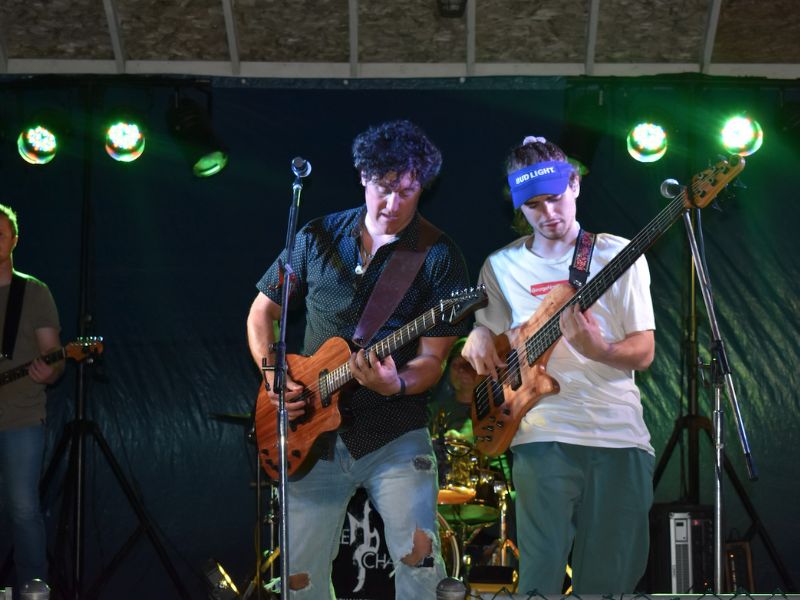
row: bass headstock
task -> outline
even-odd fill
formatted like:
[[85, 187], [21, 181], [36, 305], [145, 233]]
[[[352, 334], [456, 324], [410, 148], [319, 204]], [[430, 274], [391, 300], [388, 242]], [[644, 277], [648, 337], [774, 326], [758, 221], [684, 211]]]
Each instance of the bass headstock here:
[[730, 158], [723, 160], [693, 176], [690, 190], [685, 190], [680, 194], [686, 208], [704, 208], [745, 168], [745, 159], [737, 155], [732, 155]]

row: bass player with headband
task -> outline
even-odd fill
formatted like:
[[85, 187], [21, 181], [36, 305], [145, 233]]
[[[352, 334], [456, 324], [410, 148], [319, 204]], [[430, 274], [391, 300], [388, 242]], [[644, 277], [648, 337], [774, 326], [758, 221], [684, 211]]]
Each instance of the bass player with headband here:
[[[331, 583], [331, 564], [336, 555], [348, 501], [359, 487], [365, 487], [370, 501], [383, 518], [388, 549], [394, 565], [396, 597], [434, 600], [438, 583], [446, 576], [437, 537], [437, 470], [429, 432], [429, 392], [442, 374], [443, 364], [454, 341], [469, 332], [469, 324], [440, 318], [442, 300], [469, 284], [465, 263], [455, 243], [418, 215], [417, 208], [422, 191], [432, 183], [441, 166], [441, 153], [418, 127], [408, 121], [391, 121], [371, 128], [354, 138], [353, 161], [364, 190], [364, 205], [312, 220], [298, 232], [293, 249], [294, 279], [284, 278], [279, 257], [261, 278], [247, 321], [249, 347], [257, 365], [274, 362], [274, 322], [281, 318], [281, 285], [292, 285], [288, 308], [302, 310], [306, 317], [303, 353], [308, 357], [287, 357], [286, 406], [290, 424], [288, 435], [288, 497], [289, 587], [291, 598], [335, 598]], [[263, 385], [256, 406], [256, 429], [262, 466], [275, 479], [278, 463], [275, 440], [277, 395]], [[349, 415], [349, 428], [338, 428], [341, 418]]]
[[[543, 366], [535, 365], [536, 374], [514, 382], [504, 381], [519, 356], [500, 350], [502, 337], [514, 349], [539, 314], [555, 315], [564, 302], [556, 304], [555, 293], [569, 285], [574, 293], [585, 285], [590, 272], [596, 274], [626, 246], [627, 240], [608, 234], [590, 234], [582, 230], [576, 218], [576, 201], [580, 192], [580, 176], [559, 147], [541, 137], [528, 137], [508, 155], [506, 166], [512, 201], [533, 231], [489, 255], [479, 274], [489, 296], [489, 305], [476, 313], [476, 327], [469, 336], [462, 354], [480, 374], [489, 376], [487, 386], [542, 396], [521, 418], [511, 444], [513, 455], [513, 480], [516, 491], [517, 540], [520, 552], [519, 592], [561, 594], [568, 557], [571, 550], [574, 593], [633, 592], [646, 566], [649, 545], [648, 514], [651, 505], [654, 456], [633, 371], [647, 369], [654, 357], [654, 314], [649, 290], [650, 278], [645, 257], [639, 257], [587, 311], [577, 303], [564, 309], [556, 319], [562, 335], [553, 346], [544, 346], [547, 377]], [[499, 431], [497, 424], [488, 428], [474, 427], [477, 445]]]

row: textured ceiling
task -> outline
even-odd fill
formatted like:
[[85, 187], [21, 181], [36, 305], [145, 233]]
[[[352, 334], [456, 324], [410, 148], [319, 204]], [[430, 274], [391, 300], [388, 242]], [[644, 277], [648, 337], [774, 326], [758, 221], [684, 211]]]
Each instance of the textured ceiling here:
[[68, 0], [0, 0], [0, 73], [19, 74], [65, 73], [126, 74], [172, 74], [255, 77], [459, 77], [513, 75], [577, 75], [620, 76], [687, 72], [734, 76], [760, 76], [787, 79], [800, 78], [800, 2], [796, 0], [468, 0], [462, 17], [440, 17], [434, 0]]

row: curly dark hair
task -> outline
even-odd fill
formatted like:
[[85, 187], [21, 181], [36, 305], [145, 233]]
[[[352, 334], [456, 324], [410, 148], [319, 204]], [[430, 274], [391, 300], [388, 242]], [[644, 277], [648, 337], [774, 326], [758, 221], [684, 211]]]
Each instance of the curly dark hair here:
[[441, 152], [418, 126], [407, 120], [396, 120], [371, 127], [356, 137], [352, 147], [354, 166], [366, 179], [381, 179], [389, 173], [394, 172], [399, 175], [408, 172], [420, 183], [423, 188], [428, 187], [439, 173], [442, 162]]

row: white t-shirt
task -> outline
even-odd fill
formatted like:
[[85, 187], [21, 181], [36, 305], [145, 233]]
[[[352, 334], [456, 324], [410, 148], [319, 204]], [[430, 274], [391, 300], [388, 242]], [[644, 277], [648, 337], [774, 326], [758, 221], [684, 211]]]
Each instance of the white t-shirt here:
[[[560, 383], [560, 393], [545, 396], [525, 415], [511, 445], [541, 441], [556, 441], [586, 446], [618, 448], [638, 447], [654, 455], [648, 430], [644, 422], [640, 394], [634, 380], [634, 372], [620, 370], [583, 357], [562, 337], [557, 342], [547, 366], [547, 372]], [[489, 305], [476, 313], [476, 321], [498, 334], [524, 323], [532, 316], [549, 290], [559, 283], [566, 283], [574, 249], [554, 260], [535, 256], [526, 245], [531, 236], [524, 236], [490, 255], [482, 266], [479, 281], [487, 286]], [[590, 307], [606, 341], [615, 342], [634, 332], [656, 329], [649, 288], [650, 278], [646, 259], [642, 256]], [[598, 233], [590, 267], [589, 281], [629, 242], [625, 238]]]

